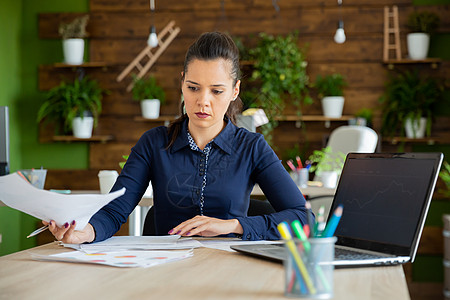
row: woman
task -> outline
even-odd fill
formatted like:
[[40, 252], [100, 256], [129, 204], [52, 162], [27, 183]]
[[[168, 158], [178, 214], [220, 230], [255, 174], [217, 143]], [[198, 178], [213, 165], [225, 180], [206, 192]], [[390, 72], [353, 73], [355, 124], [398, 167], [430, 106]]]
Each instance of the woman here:
[[[245, 240], [280, 239], [275, 226], [282, 221], [300, 219], [303, 224], [306, 220], [305, 199], [261, 134], [251, 133], [234, 125], [235, 118], [242, 105], [238, 95], [240, 90], [239, 51], [229, 35], [216, 32], [202, 34], [187, 52], [182, 77], [182, 89], [185, 113], [167, 128], [163, 126], [148, 130], [133, 148], [125, 166], [111, 191], [126, 187], [126, 193], [103, 208], [93, 216], [84, 230], [74, 231], [75, 221], [60, 228], [50, 221], [49, 229], [57, 239], [67, 243], [97, 242], [108, 238], [118, 231], [129, 215], [138, 204], [150, 180], [153, 187], [155, 226], [158, 234], [178, 234], [184, 236], [198, 235], [203, 236], [242, 236]], [[250, 195], [255, 183], [259, 184], [269, 201], [277, 212], [269, 215], [247, 217]]]

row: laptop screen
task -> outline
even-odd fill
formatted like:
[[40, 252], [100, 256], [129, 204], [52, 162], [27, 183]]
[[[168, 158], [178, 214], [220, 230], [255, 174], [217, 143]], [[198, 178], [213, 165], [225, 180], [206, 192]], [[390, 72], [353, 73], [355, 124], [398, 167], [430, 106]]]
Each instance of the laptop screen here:
[[337, 244], [400, 255], [410, 255], [411, 249], [421, 232], [426, 214], [437, 177], [437, 172], [440, 166], [441, 154], [429, 153], [389, 154], [385, 153], [375, 154], [353, 154], [348, 155], [340, 180], [331, 211], [340, 204], [344, 204], [344, 211], [335, 234], [338, 238]]

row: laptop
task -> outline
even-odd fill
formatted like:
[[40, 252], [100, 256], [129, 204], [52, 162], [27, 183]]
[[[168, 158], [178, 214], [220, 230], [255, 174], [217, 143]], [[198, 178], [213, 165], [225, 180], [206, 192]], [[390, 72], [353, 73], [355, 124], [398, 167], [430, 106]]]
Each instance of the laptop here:
[[[347, 156], [331, 208], [329, 218], [338, 205], [342, 204], [344, 208], [342, 216], [335, 233], [336, 239], [334, 267], [350, 267], [384, 265], [399, 264], [414, 261], [425, 221], [443, 159], [443, 153], [351, 153]], [[248, 254], [278, 261], [282, 261], [287, 257], [283, 244], [249, 245], [231, 246], [234, 250]]]

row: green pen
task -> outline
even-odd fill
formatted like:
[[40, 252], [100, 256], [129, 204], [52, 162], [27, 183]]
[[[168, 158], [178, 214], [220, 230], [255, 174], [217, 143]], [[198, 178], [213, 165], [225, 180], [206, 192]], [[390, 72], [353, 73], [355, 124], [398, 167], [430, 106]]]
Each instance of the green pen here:
[[310, 250], [311, 246], [303, 229], [301, 224], [299, 220], [294, 220], [291, 224], [291, 226], [297, 238], [303, 242], [303, 245], [306, 253], [308, 253]]
[[[302, 241], [305, 252], [305, 253], [309, 253], [311, 246], [299, 220], [294, 220], [291, 224], [291, 226], [297, 238], [301, 241]], [[316, 264], [316, 271], [320, 278], [324, 287], [329, 292], [331, 288], [320, 266]]]

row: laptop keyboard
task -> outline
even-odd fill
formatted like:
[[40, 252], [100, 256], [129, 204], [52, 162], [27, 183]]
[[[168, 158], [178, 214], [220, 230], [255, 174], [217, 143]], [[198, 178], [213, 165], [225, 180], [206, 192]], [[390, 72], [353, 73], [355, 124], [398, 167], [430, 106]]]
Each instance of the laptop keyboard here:
[[366, 260], [384, 258], [387, 256], [369, 254], [355, 251], [347, 249], [335, 248], [335, 260]]

